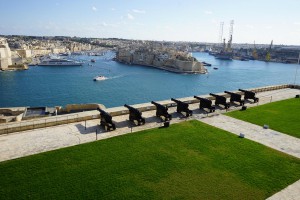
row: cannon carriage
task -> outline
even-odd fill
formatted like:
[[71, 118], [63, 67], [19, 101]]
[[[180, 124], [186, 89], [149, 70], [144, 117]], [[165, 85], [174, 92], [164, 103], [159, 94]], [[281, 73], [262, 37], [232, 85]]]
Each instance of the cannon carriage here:
[[162, 121], [169, 121], [173, 118], [172, 117], [168, 112], [168, 107], [160, 104], [156, 102], [152, 101], [150, 102], [156, 106], [156, 116], [160, 118], [161, 118]]
[[240, 95], [240, 94], [227, 91], [223, 91], [226, 93], [230, 95], [230, 101], [231, 103], [235, 102], [239, 102], [240, 106], [243, 106], [245, 102], [246, 101], [242, 100], [242, 95]]
[[216, 101], [215, 99], [215, 105], [220, 106], [218, 105], [223, 105], [225, 109], [228, 109], [230, 107], [230, 103], [226, 101], [226, 97], [211, 93], [209, 94], [214, 97], [215, 97]]
[[142, 117], [142, 113], [137, 109], [133, 107], [126, 104], [123, 106], [129, 109], [129, 120], [134, 123], [136, 122], [134, 121], [137, 121], [137, 125], [141, 125], [145, 124], [145, 118]]
[[100, 112], [100, 126], [104, 128], [106, 131], [115, 130], [116, 128], [116, 127], [112, 120], [112, 116], [110, 114], [99, 108], [96, 109]]
[[205, 108], [210, 110], [209, 111], [210, 113], [215, 112], [215, 106], [212, 106], [212, 101], [208, 99], [199, 97], [197, 96], [195, 96], [193, 97], [199, 100], [200, 100], [199, 109], [204, 110]]
[[251, 91], [240, 89], [238, 90], [244, 93], [244, 100], [252, 99], [254, 102], [255, 103], [259, 102], [259, 97], [258, 99], [255, 95], [257, 94], [256, 93]]
[[175, 102], [177, 105], [177, 110], [175, 110], [179, 113], [180, 113], [184, 112], [186, 117], [192, 116], [192, 112], [193, 114], [192, 110], [191, 110], [187, 107], [189, 107], [189, 104], [185, 102], [183, 102], [173, 98], [170, 99]]

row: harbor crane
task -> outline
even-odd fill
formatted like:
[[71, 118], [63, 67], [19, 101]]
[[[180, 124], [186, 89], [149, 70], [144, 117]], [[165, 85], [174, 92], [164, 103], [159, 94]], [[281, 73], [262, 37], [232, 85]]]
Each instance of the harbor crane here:
[[222, 46], [223, 34], [223, 32], [224, 22], [220, 22], [220, 27], [219, 31], [218, 42], [220, 45], [221, 46]]
[[232, 43], [233, 30], [234, 20], [231, 20], [230, 23], [229, 38], [226, 51], [229, 52], [231, 51]]
[[253, 58], [256, 60], [258, 59], [258, 57], [256, 47], [255, 40], [254, 43], [254, 47], [252, 53]]
[[265, 61], [269, 62], [271, 59], [271, 49], [273, 44], [273, 40], [272, 40], [270, 45], [268, 49], [266, 54]]

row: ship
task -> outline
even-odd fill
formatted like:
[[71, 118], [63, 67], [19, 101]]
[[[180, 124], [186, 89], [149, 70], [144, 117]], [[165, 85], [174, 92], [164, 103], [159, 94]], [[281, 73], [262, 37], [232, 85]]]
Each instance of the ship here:
[[53, 59], [45, 60], [38, 64], [41, 66], [82, 66], [83, 64], [83, 63], [71, 60], [63, 59], [55, 59], [57, 58]]
[[216, 59], [225, 60], [232, 60], [232, 54], [227, 52], [221, 52], [219, 53], [218, 53], [214, 55], [216, 58]]

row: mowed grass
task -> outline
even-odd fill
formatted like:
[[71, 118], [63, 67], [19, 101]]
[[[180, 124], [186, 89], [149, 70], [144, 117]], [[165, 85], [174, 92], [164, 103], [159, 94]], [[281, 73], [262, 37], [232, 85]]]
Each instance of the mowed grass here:
[[300, 179], [300, 159], [287, 155], [246, 139], [242, 139], [232, 134], [197, 121], [188, 121], [179, 124], [175, 124], [166, 129], [153, 129], [86, 144], [76, 146], [4, 162], [0, 163], [0, 199], [146, 199], [264, 199]]
[[295, 98], [271, 103], [251, 108], [244, 111], [235, 111], [227, 113], [226, 115], [249, 122], [255, 124], [262, 126], [265, 124], [268, 125], [272, 129], [284, 133], [288, 134], [295, 137], [300, 138], [300, 98]]

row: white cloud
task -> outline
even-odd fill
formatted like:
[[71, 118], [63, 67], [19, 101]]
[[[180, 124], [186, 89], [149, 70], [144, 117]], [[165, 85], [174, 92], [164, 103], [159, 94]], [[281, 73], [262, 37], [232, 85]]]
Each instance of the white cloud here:
[[127, 17], [129, 20], [134, 20], [134, 16], [129, 13], [128, 12]]
[[95, 11], [97, 11], [97, 8], [94, 6], [92, 6], [92, 10]]
[[250, 29], [253, 29], [255, 27], [253, 25], [247, 24], [246, 27]]
[[264, 28], [268, 29], [272, 29], [273, 27], [269, 25]]
[[99, 25], [106, 27], [117, 27], [117, 24], [109, 24], [105, 22], [103, 22]]
[[133, 9], [132, 12], [141, 14], [145, 14], [147, 12], [144, 10]]
[[111, 11], [115, 11], [116, 9], [115, 8], [111, 8]]
[[211, 23], [216, 24], [214, 25], [218, 24], [218, 21], [216, 19], [211, 19]]
[[300, 22], [295, 22], [292, 24], [296, 25], [300, 25]]
[[209, 10], [203, 12], [208, 15], [210, 15], [214, 13], [211, 11], [207, 11]]

